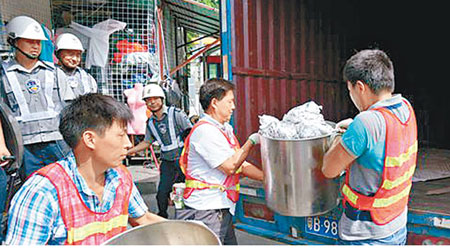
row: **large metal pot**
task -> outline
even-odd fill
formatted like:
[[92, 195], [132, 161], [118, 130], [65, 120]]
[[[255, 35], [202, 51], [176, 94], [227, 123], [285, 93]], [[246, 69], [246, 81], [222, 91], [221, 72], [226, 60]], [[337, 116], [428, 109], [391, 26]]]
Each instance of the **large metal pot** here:
[[200, 224], [196, 222], [188, 221], [169, 220], [167, 221], [159, 222], [157, 223], [133, 228], [114, 237], [107, 241], [102, 245], [221, 245], [220, 241], [216, 235], [207, 227], [203, 224]]
[[312, 216], [326, 213], [338, 205], [339, 183], [335, 180], [325, 178], [321, 171], [324, 153], [325, 155], [331, 135], [298, 140], [284, 140], [269, 138], [261, 136], [261, 155], [263, 168], [265, 175], [265, 186], [266, 200], [268, 207], [282, 215], [289, 216]]

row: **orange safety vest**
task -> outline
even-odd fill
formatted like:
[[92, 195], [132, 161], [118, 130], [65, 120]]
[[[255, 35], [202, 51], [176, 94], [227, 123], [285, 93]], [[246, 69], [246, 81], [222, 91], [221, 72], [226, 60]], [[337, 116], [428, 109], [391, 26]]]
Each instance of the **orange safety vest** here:
[[100, 213], [94, 212], [88, 208], [82, 199], [73, 181], [68, 175], [62, 166], [57, 163], [53, 163], [37, 171], [36, 173], [45, 177], [53, 184], [57, 191], [60, 210], [67, 232], [67, 236], [66, 245], [99, 245], [116, 235], [127, 230], [128, 218], [128, 203], [132, 190], [132, 177], [128, 170], [123, 166], [117, 167], [116, 169], [121, 177], [120, 183], [116, 189], [116, 194], [114, 202], [110, 210], [106, 212]]
[[199, 190], [215, 188], [219, 189], [223, 192], [227, 192], [227, 196], [232, 202], [236, 203], [239, 199], [239, 195], [240, 183], [239, 185], [240, 174], [242, 171], [241, 166], [234, 174], [227, 176], [223, 184], [214, 184], [205, 182], [197, 179], [193, 177], [189, 174], [188, 163], [188, 157], [190, 149], [190, 138], [195, 129], [204, 124], [209, 124], [214, 126], [221, 131], [222, 134], [224, 135], [232, 149], [236, 150], [240, 148], [237, 138], [233, 134], [233, 141], [219, 128], [215, 125], [209, 122], [203, 120], [196, 123], [187, 137], [185, 141], [183, 150], [180, 157], [180, 167], [185, 175], [185, 180], [184, 199], [187, 199], [195, 190]]
[[409, 195], [412, 185], [412, 178], [416, 165], [416, 160], [418, 147], [417, 136], [417, 126], [414, 112], [410, 104], [404, 101], [410, 111], [410, 116], [406, 122], [401, 122], [389, 109], [382, 107], [374, 109], [382, 114], [386, 123], [386, 133], [385, 156], [384, 165], [380, 187], [373, 197], [363, 195], [353, 190], [349, 184], [349, 174], [347, 174], [345, 183], [342, 188], [344, 200], [350, 205], [356, 209], [370, 211], [371, 217], [373, 222], [378, 225], [384, 225], [390, 222], [402, 214], [407, 205]]

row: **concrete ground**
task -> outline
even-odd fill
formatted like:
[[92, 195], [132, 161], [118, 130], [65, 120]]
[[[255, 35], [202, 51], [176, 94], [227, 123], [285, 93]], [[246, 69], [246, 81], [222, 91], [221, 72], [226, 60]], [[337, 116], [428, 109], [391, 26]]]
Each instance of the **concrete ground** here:
[[[140, 191], [142, 196], [150, 211], [157, 214], [158, 210], [156, 200], [156, 195], [157, 187], [159, 179], [159, 173], [157, 169], [152, 165], [148, 165], [145, 167], [142, 165], [133, 165], [128, 167], [133, 176], [135, 184]], [[279, 242], [254, 235], [239, 230], [235, 230], [236, 237], [239, 245], [285, 245]], [[175, 211], [174, 206], [169, 206], [169, 219], [174, 219], [174, 215]]]

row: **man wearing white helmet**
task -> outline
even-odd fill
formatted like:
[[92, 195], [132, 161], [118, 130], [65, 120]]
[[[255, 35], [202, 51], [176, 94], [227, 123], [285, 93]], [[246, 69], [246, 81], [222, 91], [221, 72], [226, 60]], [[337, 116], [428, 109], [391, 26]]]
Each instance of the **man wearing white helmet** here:
[[[7, 41], [15, 50], [14, 57], [10, 60], [2, 63], [0, 83], [0, 101], [6, 104], [11, 110], [20, 125], [24, 144], [23, 165], [18, 172], [23, 180], [33, 172], [63, 157], [68, 151], [68, 147], [63, 140], [58, 128], [59, 121], [58, 115], [63, 105], [58, 93], [55, 71], [53, 64], [38, 60], [42, 49], [41, 41], [47, 40], [40, 24], [32, 18], [25, 16], [17, 16], [10, 20], [6, 26], [8, 36]], [[3, 214], [3, 208], [0, 208], [0, 220]], [[4, 170], [0, 167], [0, 171], [4, 174]], [[0, 190], [2, 193], [7, 190]], [[0, 237], [4, 236], [0, 232]]]
[[2, 62], [0, 93], [0, 98], [2, 102], [6, 103], [20, 124], [24, 145], [23, 167], [19, 171], [22, 178], [26, 178], [33, 172], [63, 157], [68, 150], [68, 146], [64, 142], [58, 128], [59, 121], [58, 116], [63, 104], [59, 95], [54, 65], [38, 60], [42, 47], [40, 42], [47, 39], [40, 24], [32, 18], [25, 16], [17, 16], [10, 20], [6, 26], [8, 37], [8, 42], [15, 50], [14, 57], [7, 62]]
[[59, 60], [60, 65], [57, 68], [57, 77], [60, 88], [60, 94], [62, 99], [67, 103], [73, 100], [77, 97], [84, 94], [97, 92], [97, 84], [95, 80], [91, 75], [81, 68], [79, 66], [81, 62], [81, 55], [84, 50], [81, 41], [74, 35], [70, 33], [64, 33], [59, 35], [56, 41], [56, 55]]
[[147, 107], [151, 110], [152, 114], [148, 121], [144, 140], [128, 151], [129, 155], [147, 149], [156, 139], [161, 147], [160, 179], [156, 196], [159, 210], [158, 215], [165, 218], [169, 218], [167, 212], [169, 195], [172, 189], [172, 185], [176, 182], [184, 182], [184, 176], [179, 166], [179, 159], [183, 146], [182, 135], [186, 133], [192, 126], [191, 122], [183, 111], [172, 106], [168, 107], [164, 104], [165, 94], [162, 88], [157, 84], [149, 84], [144, 87], [143, 98], [146, 103]]

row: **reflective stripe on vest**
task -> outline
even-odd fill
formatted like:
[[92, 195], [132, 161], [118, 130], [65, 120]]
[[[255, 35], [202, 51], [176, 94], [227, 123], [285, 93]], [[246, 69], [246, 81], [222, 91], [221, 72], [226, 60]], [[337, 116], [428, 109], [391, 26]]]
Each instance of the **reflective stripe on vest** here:
[[171, 142], [171, 144], [167, 145], [164, 144], [160, 136], [158, 131], [155, 126], [153, 122], [154, 118], [152, 117], [149, 121], [149, 126], [152, 133], [160, 145], [162, 151], [166, 152], [183, 147], [183, 141], [179, 140], [175, 132], [175, 108], [173, 107], [169, 107], [168, 110], [168, 115], [167, 115], [169, 131], [169, 135]]
[[209, 189], [213, 188], [218, 189], [223, 192], [230, 190], [239, 191], [240, 187], [240, 185], [238, 182], [236, 185], [229, 187], [224, 186], [226, 185], [216, 184], [211, 184], [204, 182], [192, 179], [190, 179], [185, 181], [186, 185], [186, 187], [189, 187], [195, 189], [200, 189], [198, 190], [205, 189]]
[[119, 173], [120, 179], [120, 183], [116, 189], [116, 193], [114, 203], [109, 211], [102, 213], [98, 213], [90, 210], [82, 200], [73, 181], [68, 175], [61, 165], [56, 163], [46, 166], [35, 173], [46, 177], [57, 189], [60, 212], [67, 231], [67, 239], [65, 244], [76, 245], [98, 245], [106, 241], [119, 233], [126, 231], [128, 222], [128, 206], [132, 188], [132, 176], [124, 166], [120, 166], [114, 169]]
[[404, 124], [393, 114], [385, 108], [379, 108], [375, 109], [383, 115], [386, 125], [386, 139], [384, 169], [383, 170], [381, 184], [374, 196], [365, 196], [353, 190], [349, 185], [349, 174], [347, 174], [345, 183], [342, 188], [342, 193], [344, 198], [351, 206], [361, 210], [366, 210], [370, 211], [373, 222], [378, 225], [385, 225], [399, 216], [404, 210], [407, 204], [409, 195], [412, 185], [412, 177], [415, 170], [418, 146], [417, 137], [417, 127], [414, 112], [410, 104], [404, 101], [410, 112], [410, 116]]
[[[94, 92], [95, 89], [94, 84], [86, 71], [78, 67], [77, 70], [79, 70], [80, 74], [81, 87], [82, 85], [84, 90], [80, 91], [82, 96], [89, 93]], [[78, 86], [73, 87], [68, 84], [65, 82], [59, 85], [60, 89], [61, 96], [64, 100], [68, 100], [75, 99], [76, 97], [74, 91]], [[59, 82], [61, 82], [63, 78], [66, 82], [68, 77], [62, 69], [61, 67], [57, 67], [56, 70], [57, 78]]]
[[224, 136], [227, 140], [231, 148], [236, 150], [240, 148], [237, 139], [233, 134], [234, 144], [231, 140], [222, 130], [215, 125], [209, 122], [203, 120], [196, 123], [189, 134], [186, 139], [186, 144], [183, 150], [179, 161], [180, 163], [180, 167], [186, 178], [185, 181], [186, 186], [183, 197], [186, 199], [196, 190], [211, 189], [218, 189], [222, 192], [227, 192], [227, 198], [236, 203], [239, 198], [239, 194], [240, 186], [239, 181], [240, 175], [242, 171], [242, 167], [241, 165], [234, 174], [227, 176], [223, 184], [218, 184], [208, 183], [204, 181], [201, 181], [191, 176], [188, 171], [188, 157], [190, 149], [190, 138], [194, 130], [198, 127], [203, 124], [209, 124], [219, 129]]
[[[369, 210], [372, 208], [380, 208], [389, 206], [394, 203], [399, 201], [406, 196], [407, 197], [412, 186], [412, 184], [410, 184], [404, 188], [401, 192], [389, 197], [385, 198], [379, 198], [371, 199], [372, 197], [365, 198], [361, 198], [361, 194], [354, 191], [350, 188], [348, 184], [344, 184], [342, 190], [345, 197], [350, 204], [354, 206], [358, 206], [357, 208], [361, 210]], [[363, 205], [368, 203], [372, 203], [371, 205]]]
[[417, 140], [413, 145], [409, 147], [407, 152], [404, 153], [397, 157], [388, 156], [386, 159], [385, 166], [388, 167], [396, 167], [400, 166], [408, 160], [411, 159], [411, 156], [416, 153], [417, 153], [418, 147], [418, 145]]
[[53, 74], [51, 71], [47, 70], [45, 72], [45, 90], [44, 94], [46, 99], [47, 105], [47, 109], [46, 111], [30, 113], [29, 108], [16, 75], [13, 71], [7, 71], [4, 64], [2, 64], [5, 73], [12, 90], [15, 98], [19, 107], [20, 113], [21, 115], [15, 118], [19, 121], [26, 122], [40, 120], [55, 118], [58, 114], [55, 110], [55, 105], [52, 98], [54, 85], [55, 84]]
[[81, 69], [80, 68], [81, 80], [83, 87], [83, 95], [91, 92], [92, 88], [92, 83], [91, 85], [90, 78], [88, 76], [87, 72]]
[[87, 238], [88, 236], [96, 234], [106, 234], [111, 231], [115, 228], [127, 226], [128, 220], [128, 215], [120, 215], [113, 218], [108, 221], [102, 222], [95, 221], [91, 223], [78, 228], [74, 228], [70, 229], [67, 233], [68, 238], [67, 239], [67, 244], [71, 244], [75, 242], [79, 242]]

